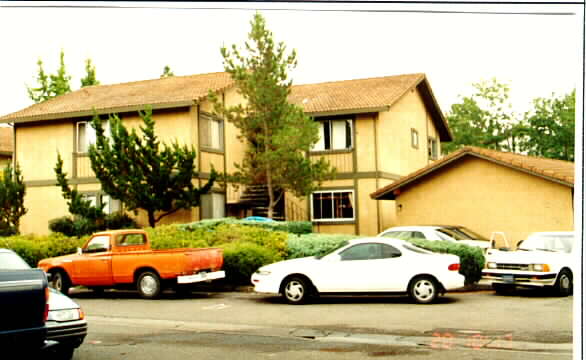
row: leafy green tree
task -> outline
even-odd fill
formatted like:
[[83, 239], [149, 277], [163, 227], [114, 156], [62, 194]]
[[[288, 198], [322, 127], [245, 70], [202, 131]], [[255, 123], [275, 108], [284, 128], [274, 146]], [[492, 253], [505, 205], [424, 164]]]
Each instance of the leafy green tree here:
[[551, 98], [538, 98], [533, 101], [534, 109], [530, 112], [526, 114], [524, 122], [524, 132], [525, 136], [522, 143], [521, 148], [530, 155], [540, 156], [550, 158], [570, 161], [574, 161], [575, 135], [575, 89], [571, 93], [556, 97], [553, 94]]
[[26, 190], [18, 162], [14, 168], [9, 164], [3, 171], [3, 176], [0, 182], [0, 233], [3, 235], [10, 235], [19, 233], [20, 218], [26, 214], [27, 210], [24, 206], [24, 198]]
[[47, 75], [44, 70], [42, 61], [40, 58], [37, 63], [39, 70], [37, 77], [38, 84], [39, 86], [35, 88], [27, 87], [28, 95], [35, 103], [39, 103], [60, 95], [70, 92], [71, 90], [70, 84], [71, 76], [67, 75], [64, 60], [64, 53], [62, 49], [60, 56], [60, 66], [56, 74], [51, 74]]
[[164, 68], [163, 74], [159, 77], [162, 78], [163, 78], [175, 76], [168, 65], [167, 64]]
[[95, 67], [92, 63], [91, 59], [87, 59], [85, 68], [86, 70], [86, 75], [85, 77], [81, 79], [81, 87], [91, 86], [100, 84], [96, 77], [96, 71]]
[[216, 173], [212, 171], [211, 177], [202, 188], [195, 187], [193, 179], [197, 176], [195, 165], [196, 152], [193, 147], [181, 146], [177, 143], [170, 144], [160, 143], [155, 133], [155, 122], [150, 108], [139, 112], [143, 122], [140, 127], [142, 137], [134, 129], [130, 132], [124, 127], [120, 118], [115, 114], [109, 116], [110, 136], [106, 136], [101, 119], [96, 115], [92, 121], [92, 126], [96, 131], [96, 143], [88, 148], [92, 168], [106, 193], [124, 203], [125, 207], [132, 212], [141, 209], [147, 211], [149, 224], [153, 228], [162, 218], [182, 209], [189, 209], [200, 204], [200, 196], [210, 191], [216, 178]]
[[68, 209], [71, 214], [76, 215], [97, 224], [102, 223], [106, 215], [103, 210], [105, 204], [97, 205], [99, 206], [92, 205], [91, 201], [84, 199], [83, 195], [76, 190], [70, 188], [67, 178], [67, 173], [63, 172], [63, 161], [59, 153], [58, 158], [54, 170], [56, 174], [58, 186], [60, 186], [62, 190], [62, 194], [65, 199], [68, 200]]
[[257, 12], [251, 22], [251, 30], [248, 36], [250, 40], [245, 43], [246, 53], [242, 54], [234, 44], [230, 50], [225, 47], [221, 48], [225, 71], [229, 73], [245, 100], [245, 104], [225, 108], [216, 94], [210, 94], [210, 99], [215, 105], [215, 112], [233, 124], [240, 130], [239, 139], [249, 145], [246, 150], [243, 162], [236, 165], [237, 171], [229, 177], [234, 181], [244, 185], [262, 183], [267, 185], [269, 198], [268, 217], [273, 218], [274, 208], [283, 193], [278, 190], [290, 190], [297, 196], [305, 196], [311, 193], [319, 183], [333, 176], [334, 171], [323, 158], [317, 161], [312, 161], [305, 155], [318, 140], [318, 124], [306, 115], [300, 107], [288, 103], [287, 98], [291, 91], [292, 81], [288, 79], [288, 72], [297, 65], [295, 50], [286, 56], [284, 43], [275, 43], [271, 32], [267, 29], [264, 18]]
[[522, 132], [522, 128], [513, 112], [509, 99], [509, 85], [500, 83], [494, 78], [490, 81], [483, 81], [473, 84], [476, 90], [474, 94], [463, 98], [461, 103], [453, 104], [449, 112], [446, 116], [454, 137], [453, 142], [442, 144], [443, 151], [447, 153], [458, 149], [463, 146], [470, 145], [498, 150], [511, 151], [517, 151], [519, 147], [518, 143]]

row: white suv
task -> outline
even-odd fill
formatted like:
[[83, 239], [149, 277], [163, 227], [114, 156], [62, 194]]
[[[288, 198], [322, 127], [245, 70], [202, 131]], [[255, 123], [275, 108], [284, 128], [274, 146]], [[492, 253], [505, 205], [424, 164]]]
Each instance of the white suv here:
[[466, 245], [480, 247], [486, 252], [487, 249], [491, 248], [491, 241], [463, 226], [445, 225], [442, 226], [438, 225], [427, 225], [423, 226], [406, 226], [392, 227], [377, 235], [379, 237], [386, 237], [395, 238], [403, 240], [415, 239], [436, 240], [442, 240], [464, 244]]
[[573, 274], [575, 259], [573, 251], [575, 244], [575, 236], [573, 232], [538, 232], [532, 234], [519, 244], [516, 251], [505, 251], [491, 250], [487, 257], [481, 283], [490, 284], [497, 293], [505, 293], [517, 287], [526, 287], [541, 288], [548, 287], [553, 289], [561, 296], [567, 296], [572, 293], [573, 285]]

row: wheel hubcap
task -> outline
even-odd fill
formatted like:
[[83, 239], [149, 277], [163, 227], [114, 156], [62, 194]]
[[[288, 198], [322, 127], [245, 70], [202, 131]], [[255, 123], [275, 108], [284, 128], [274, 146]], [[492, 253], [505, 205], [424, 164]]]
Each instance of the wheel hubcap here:
[[560, 282], [562, 289], [566, 290], [570, 288], [570, 280], [568, 276], [566, 275], [562, 275]]
[[288, 283], [286, 287], [285, 292], [287, 298], [293, 301], [297, 301], [301, 299], [302, 298], [304, 293], [304, 289], [302, 284], [296, 281], [293, 281]]
[[427, 280], [420, 280], [415, 284], [414, 289], [414, 295], [415, 295], [417, 299], [424, 301], [429, 299], [433, 297], [434, 295], [435, 289], [431, 281]]
[[142, 278], [141, 283], [141, 291], [146, 294], [148, 295], [152, 295], [156, 291], [157, 287], [157, 283], [155, 279], [150, 276], [146, 276]]
[[55, 274], [54, 277], [53, 284], [53, 288], [59, 291], [63, 290], [62, 289], [62, 279], [60, 274]]

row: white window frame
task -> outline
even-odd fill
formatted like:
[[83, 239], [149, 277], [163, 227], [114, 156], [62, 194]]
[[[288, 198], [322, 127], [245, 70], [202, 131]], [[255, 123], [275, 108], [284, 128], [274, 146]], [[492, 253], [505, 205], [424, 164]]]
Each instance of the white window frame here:
[[436, 160], [439, 158], [438, 153], [438, 143], [437, 139], [433, 137], [429, 137], [428, 140], [428, 158], [431, 160]]
[[[354, 189], [342, 189], [340, 190], [322, 190], [313, 192], [310, 197], [311, 211], [311, 220], [314, 222], [348, 222], [355, 221], [356, 215], [356, 202], [355, 193]], [[335, 213], [334, 205], [334, 201], [332, 201], [332, 218], [323, 218], [317, 219], [315, 218], [314, 199], [314, 194], [324, 194], [328, 193], [332, 194], [332, 198], [334, 193], [351, 193], [350, 199], [352, 207], [352, 218], [339, 218], [333, 217]]]
[[[79, 154], [88, 154], [90, 145], [95, 144], [97, 139], [96, 131], [92, 126], [90, 121], [78, 121], [76, 124], [76, 152]], [[110, 137], [110, 130], [109, 121], [104, 121], [104, 132], [106, 137]], [[84, 138], [82, 142], [80, 138], [81, 133], [80, 129], [81, 125], [84, 125], [84, 132], [83, 130]]]
[[102, 211], [107, 215], [115, 213], [122, 210], [122, 205], [120, 200], [114, 199], [109, 195], [103, 192], [99, 191], [93, 192], [81, 193], [83, 200], [89, 200], [92, 206], [97, 206], [106, 203]]
[[[319, 124], [319, 139], [311, 151], [330, 151], [351, 150], [354, 146], [354, 126], [352, 118], [346, 118], [342, 119], [331, 119], [317, 120]], [[344, 134], [343, 138], [333, 135], [340, 133], [334, 129], [338, 128], [339, 129], [343, 127], [344, 131]], [[325, 127], [327, 126], [329, 130], [329, 143], [325, 144]], [[346, 138], [347, 134], [346, 129], [348, 129], [350, 138], [350, 144], [346, 146]], [[341, 142], [344, 143], [343, 147], [338, 144], [335, 144]], [[349, 127], [345, 126], [349, 123]]]
[[419, 134], [417, 130], [413, 128], [411, 128], [411, 147], [415, 149], [419, 149]]

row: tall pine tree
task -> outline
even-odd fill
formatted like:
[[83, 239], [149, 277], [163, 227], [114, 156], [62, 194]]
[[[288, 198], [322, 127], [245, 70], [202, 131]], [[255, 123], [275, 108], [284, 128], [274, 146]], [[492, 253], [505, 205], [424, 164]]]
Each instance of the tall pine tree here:
[[26, 214], [27, 210], [24, 206], [24, 198], [26, 190], [18, 162], [14, 168], [10, 165], [3, 170], [3, 176], [0, 182], [0, 235], [7, 235], [16, 234], [19, 232], [20, 218]]
[[225, 71], [229, 73], [245, 100], [245, 106], [224, 107], [216, 95], [210, 93], [210, 99], [214, 102], [216, 113], [235, 125], [240, 131], [239, 139], [248, 144], [243, 163], [235, 164], [237, 171], [229, 177], [235, 182], [247, 185], [261, 183], [267, 186], [269, 198], [268, 217], [273, 218], [274, 209], [285, 189], [300, 197], [309, 195], [322, 181], [332, 178], [334, 171], [323, 158], [313, 161], [306, 156], [318, 139], [318, 124], [306, 115], [301, 108], [288, 102], [287, 98], [291, 91], [292, 81], [288, 79], [288, 71], [293, 69], [297, 63], [295, 50], [286, 56], [284, 43], [275, 44], [272, 33], [266, 28], [265, 19], [257, 12], [251, 22], [251, 29], [248, 40], [245, 44], [246, 53], [242, 54], [234, 44], [230, 50], [225, 47], [221, 48]]

